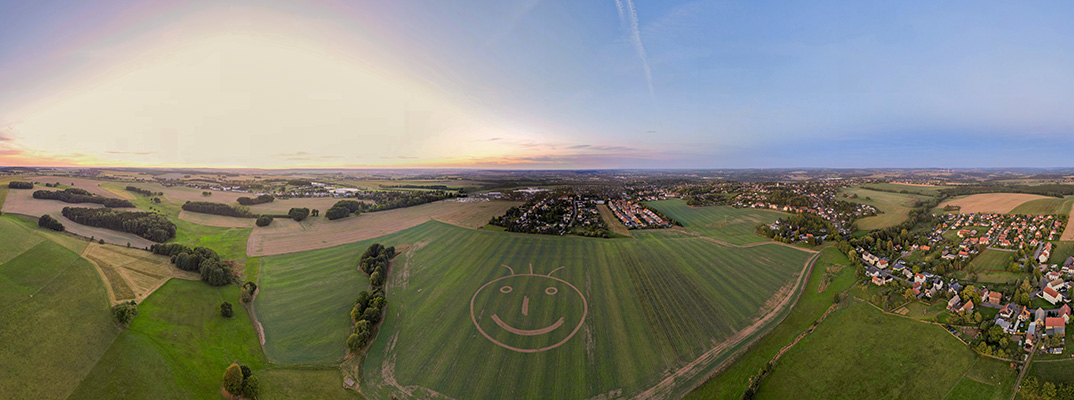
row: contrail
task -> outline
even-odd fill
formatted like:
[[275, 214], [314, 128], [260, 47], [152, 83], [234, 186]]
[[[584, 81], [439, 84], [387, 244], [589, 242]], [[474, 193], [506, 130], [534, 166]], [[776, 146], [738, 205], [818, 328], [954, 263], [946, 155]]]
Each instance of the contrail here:
[[654, 96], [651, 71], [640, 35], [638, 19], [635, 6], [632, 0], [616, 0], [616, 4], [621, 24], [629, 29], [628, 34], [637, 54], [640, 58], [650, 94]]

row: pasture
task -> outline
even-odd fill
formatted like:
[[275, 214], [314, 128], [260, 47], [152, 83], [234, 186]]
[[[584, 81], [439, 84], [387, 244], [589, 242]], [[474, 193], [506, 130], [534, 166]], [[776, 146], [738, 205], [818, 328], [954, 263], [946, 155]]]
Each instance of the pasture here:
[[803, 398], [962, 398], [968, 394], [975, 394], [974, 398], [1006, 399], [1009, 395], [1017, 372], [1006, 370], [1006, 363], [980, 357], [941, 327], [902, 317], [884, 314], [867, 303], [853, 300], [850, 306], [833, 314], [781, 358], [772, 371], [761, 383], [757, 396], [762, 399]]
[[[363, 393], [373, 399], [431, 390], [448, 396], [482, 398], [584, 398], [610, 393], [633, 395], [652, 388], [657, 397], [682, 395], [731, 352], [720, 344], [753, 323], [792, 293], [793, 283], [811, 254], [776, 244], [737, 249], [695, 237], [614, 240], [501, 233], [466, 229], [437, 222], [428, 223], [375, 240], [386, 245], [410, 246], [394, 260], [389, 278], [387, 316], [362, 368]], [[352, 324], [348, 312], [358, 291], [368, 288], [366, 277], [355, 270], [358, 256], [373, 240], [336, 247], [264, 258], [256, 307], [259, 321], [264, 325], [267, 356], [276, 363], [329, 364], [344, 356], [344, 343]], [[456, 369], [458, 359], [486, 361]], [[515, 291], [517, 299], [505, 300], [500, 297]], [[519, 337], [505, 332], [525, 332]]]
[[897, 225], [907, 220], [910, 212], [916, 202], [929, 200], [929, 196], [918, 194], [908, 194], [885, 192], [867, 189], [862, 187], [851, 187], [843, 189], [842, 194], [857, 195], [857, 198], [840, 198], [849, 202], [870, 205], [877, 208], [881, 213], [874, 216], [857, 219], [856, 224], [859, 230], [868, 230], [881, 229]]
[[[1055, 199], [1046, 196], [1018, 193], [985, 193], [953, 198], [944, 202], [937, 207], [942, 208], [949, 205], [960, 207], [959, 212], [964, 214], [977, 213], [999, 213], [1004, 214], [1012, 212], [1015, 208], [1024, 203], [1036, 200], [1044, 200]], [[1037, 204], [1051, 204], [1049, 202]], [[1039, 208], [1036, 205], [1032, 208]]]
[[[841, 266], [849, 264], [849, 259], [835, 248], [829, 247], [824, 250], [814, 267], [808, 283], [799, 299], [783, 321], [716, 375], [688, 395], [687, 399], [716, 399], [739, 400], [748, 386], [749, 378], [754, 375], [785, 346], [793, 341], [800, 333], [804, 331], [832, 305], [834, 295], [843, 291], [853, 285], [856, 277], [853, 269]], [[822, 283], [829, 279], [827, 285]]]
[[[5, 398], [63, 399], [74, 390], [82, 376], [89, 372], [119, 331], [111, 320], [105, 288], [93, 266], [68, 249], [31, 232], [11, 216], [2, 216], [0, 222], [0, 254], [5, 257], [0, 266], [0, 341], [0, 387]], [[18, 240], [29, 237], [33, 240]]]
[[968, 266], [974, 270], [979, 272], [988, 271], [1006, 271], [1008, 266], [1014, 260], [1015, 252], [990, 249], [985, 249], [972, 260]]
[[326, 248], [375, 238], [391, 234], [434, 220], [475, 229], [485, 225], [493, 216], [502, 215], [507, 209], [521, 203], [504, 201], [472, 202], [441, 201], [416, 206], [361, 214], [334, 221], [321, 217], [298, 222], [282, 218], [275, 221], [267, 227], [254, 229], [245, 248], [249, 256], [272, 255]]
[[[1034, 376], [1043, 381], [1047, 381], [1055, 383], [1074, 384], [1074, 376], [1071, 372], [1074, 368], [1074, 359], [1068, 358], [1064, 359], [1044, 360], [1035, 359], [1030, 369], [1027, 373], [1027, 376]], [[1068, 333], [1067, 341], [1069, 342], [1070, 338]]]
[[788, 214], [768, 210], [748, 209], [739, 209], [721, 206], [699, 207], [688, 206], [685, 201], [677, 199], [670, 199], [644, 203], [680, 222], [684, 228], [697, 234], [724, 242], [740, 245], [768, 241], [770, 240], [755, 234], [756, 226], [763, 223], [769, 224]]
[[1058, 198], [1050, 197], [1028, 201], [1019, 205], [1010, 211], [1011, 214], [1046, 215], [1057, 214], [1069, 215], [1074, 204], [1074, 196], [1067, 196], [1063, 198]]
[[207, 226], [227, 228], [255, 228], [255, 218], [242, 218], [209, 214], [186, 211], [184, 210], [179, 213], [177, 218], [181, 220]]

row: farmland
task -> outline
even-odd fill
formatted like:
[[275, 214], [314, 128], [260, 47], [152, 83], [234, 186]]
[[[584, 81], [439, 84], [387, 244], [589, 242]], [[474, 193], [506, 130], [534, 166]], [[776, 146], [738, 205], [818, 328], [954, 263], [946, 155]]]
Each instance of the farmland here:
[[[940, 208], [950, 205], [960, 207], [959, 212], [963, 214], [978, 213], [1008, 213], [1024, 203], [1036, 200], [1050, 200], [1055, 199], [1044, 196], [1020, 193], [988, 193], [984, 194], [976, 194], [963, 197], [957, 197], [940, 204]], [[1034, 209], [1049, 208], [1055, 202], [1041, 202], [1036, 205], [1028, 208]]]
[[833, 314], [781, 358], [770, 375], [763, 380], [757, 394], [759, 398], [964, 398], [967, 394], [977, 398], [1008, 399], [1016, 372], [1006, 369], [1006, 363], [980, 357], [940, 327], [897, 316], [886, 315], [864, 302], [853, 301], [849, 307]]
[[940, 186], [926, 185], [917, 185], [893, 183], [872, 183], [868, 184], [862, 185], [863, 188], [870, 189], [874, 189], [879, 191], [898, 192], [902, 192], [904, 191], [913, 194], [918, 194], [928, 196], [937, 196], [944, 187]]
[[767, 241], [769, 240], [755, 234], [756, 226], [763, 223], [771, 223], [787, 214], [767, 210], [739, 209], [728, 207], [690, 207], [683, 200], [673, 199], [649, 202], [645, 204], [650, 206], [683, 224], [684, 228], [710, 238], [738, 245]]
[[613, 233], [620, 235], [629, 237], [631, 234], [629, 230], [612, 212], [606, 205], [597, 205], [597, 208], [604, 222]]
[[846, 201], [874, 206], [882, 213], [878, 215], [862, 218], [856, 221], [857, 227], [863, 230], [880, 229], [900, 224], [908, 219], [909, 212], [916, 202], [929, 200], [929, 196], [918, 194], [908, 194], [885, 192], [867, 189], [860, 187], [852, 187], [843, 190], [843, 194], [857, 195], [857, 198], [845, 198]]
[[[2, 216], [0, 222], [0, 255], [4, 256], [0, 269], [0, 348], [0, 364], [4, 373], [0, 373], [0, 385], [6, 398], [64, 398], [75, 389], [79, 379], [92, 368], [119, 331], [111, 321], [105, 289], [93, 266], [71, 251], [30, 231], [11, 216]], [[34, 240], [7, 240], [26, 237]]]
[[1060, 214], [1069, 215], [1074, 204], [1074, 196], [1067, 196], [1064, 198], [1058, 198], [1050, 197], [1041, 199], [1031, 200], [1021, 204], [1010, 211], [1010, 213], [1015, 214], [1045, 215], [1050, 214]]
[[243, 218], [217, 215], [193, 212], [183, 210], [178, 215], [178, 219], [201, 225], [226, 228], [255, 228], [255, 218]]
[[200, 279], [196, 273], [180, 270], [172, 265], [168, 257], [153, 254], [142, 250], [110, 245], [102, 245], [91, 242], [82, 255], [94, 264], [100, 270], [109, 286], [109, 295], [113, 303], [125, 300], [135, 300], [140, 302], [170, 278], [175, 277], [193, 280]]
[[[619, 390], [632, 394], [651, 388], [673, 371], [680, 370], [667, 393], [675, 393], [702, 378], [715, 362], [679, 370], [775, 306], [771, 298], [788, 295], [793, 277], [800, 272], [809, 253], [775, 244], [737, 250], [694, 237], [617, 240], [539, 236], [469, 230], [437, 222], [428, 223], [376, 240], [384, 244], [410, 247], [396, 259], [388, 281], [389, 303], [387, 317], [362, 369], [365, 394], [377, 398], [400, 394], [398, 385], [418, 385], [452, 397], [552, 397], [583, 398]], [[331, 248], [264, 258], [256, 309], [266, 332], [266, 354], [278, 363], [332, 363], [341, 359], [351, 323], [347, 313], [357, 292], [368, 286], [355, 269], [356, 258], [371, 240]], [[552, 301], [538, 315], [558, 315], [574, 321], [586, 315], [574, 338], [558, 343], [564, 336], [513, 339], [494, 332], [492, 336], [508, 347], [535, 348], [560, 344], [552, 351], [522, 354], [484, 338], [474, 324], [488, 322], [484, 311], [476, 311], [471, 322], [470, 300], [485, 283], [514, 273], [527, 274], [532, 263], [534, 274], [548, 274], [561, 267], [554, 276], [576, 288], [587, 302]], [[490, 361], [464, 369], [452, 368], [453, 360], [479, 358]], [[483, 295], [476, 297], [477, 307], [492, 306]], [[628, 352], [618, 350], [631, 343], [647, 343]], [[520, 282], [516, 290], [525, 291], [533, 282]], [[565, 285], [558, 293], [571, 294]]]
[[324, 218], [310, 218], [300, 223], [280, 218], [268, 227], [255, 229], [250, 236], [246, 250], [249, 256], [270, 255], [325, 248], [384, 236], [410, 228], [431, 220], [435, 220], [476, 229], [486, 224], [491, 217], [502, 214], [509, 208], [520, 203], [507, 201], [469, 202], [443, 201], [416, 206], [368, 213], [335, 221], [330, 221]]

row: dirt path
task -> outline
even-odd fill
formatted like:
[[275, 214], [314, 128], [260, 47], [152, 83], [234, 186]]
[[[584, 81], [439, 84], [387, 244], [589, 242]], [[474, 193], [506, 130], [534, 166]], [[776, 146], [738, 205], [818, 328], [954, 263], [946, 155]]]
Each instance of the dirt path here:
[[1019, 391], [1021, 382], [1023, 380], [1024, 376], [1029, 369], [1030, 368], [1033, 356], [1035, 355], [1040, 347], [1043, 343], [1043, 341], [1038, 341], [1026, 361], [1023, 365], [1022, 369], [1014, 385], [1014, 389], [1011, 396], [1010, 400], [1015, 400]]
[[[648, 399], [672, 397], [672, 392], [679, 380], [694, 378], [715, 360], [724, 355], [727, 350], [742, 345], [749, 345], [765, 335], [754, 335], [764, 329], [770, 329], [781, 319], [780, 314], [789, 307], [796, 303], [801, 295], [820, 253], [813, 250], [814, 255], [805, 262], [801, 273], [794, 288], [793, 295], [789, 295], [783, 298], [773, 310], [737, 333], [704, 353], [696, 359], [666, 377], [655, 386], [633, 397], [633, 399]], [[721, 363], [713, 370], [713, 374], [727, 367], [734, 360], [729, 358]]]

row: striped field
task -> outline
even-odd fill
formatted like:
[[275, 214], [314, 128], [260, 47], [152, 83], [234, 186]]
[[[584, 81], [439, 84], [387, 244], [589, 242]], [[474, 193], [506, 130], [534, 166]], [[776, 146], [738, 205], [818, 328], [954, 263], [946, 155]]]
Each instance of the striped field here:
[[[434, 392], [456, 398], [587, 398], [600, 395], [635, 395], [654, 388], [656, 397], [680, 396], [707, 376], [717, 360], [723, 360], [720, 343], [752, 324], [789, 294], [810, 253], [774, 244], [737, 249], [694, 236], [644, 235], [639, 239], [601, 239], [544, 236], [470, 230], [438, 222], [429, 222], [376, 240], [402, 249], [389, 274], [387, 317], [361, 368], [361, 388], [368, 398], [410, 397]], [[266, 353], [273, 362], [285, 364], [328, 364], [340, 361], [351, 324], [348, 312], [358, 292], [368, 287], [365, 276], [356, 271], [357, 256], [373, 241], [364, 241], [343, 246], [264, 258], [256, 309], [266, 335]], [[728, 235], [738, 241], [759, 241], [740, 235]]]
[[738, 209], [730, 207], [692, 207], [687, 205], [685, 201], [675, 199], [658, 201], [646, 202], [647, 205], [660, 211], [679, 222], [690, 231], [719, 240], [739, 245], [766, 241], [768, 240], [755, 234], [756, 225], [772, 223], [788, 214], [768, 210], [750, 209]]

